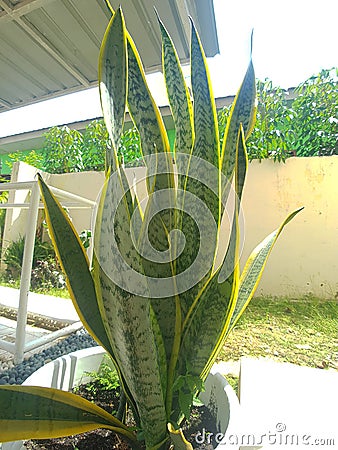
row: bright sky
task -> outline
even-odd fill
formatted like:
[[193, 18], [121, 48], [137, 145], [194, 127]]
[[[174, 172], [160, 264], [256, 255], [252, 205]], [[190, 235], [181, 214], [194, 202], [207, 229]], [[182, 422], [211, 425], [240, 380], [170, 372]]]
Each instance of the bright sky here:
[[[214, 0], [214, 4], [220, 50], [220, 54], [209, 60], [209, 64], [215, 97], [219, 97], [234, 94], [240, 85], [249, 58], [251, 29], [254, 29], [253, 59], [257, 77], [262, 80], [269, 77], [274, 84], [286, 88], [295, 86], [322, 69], [328, 69], [338, 65], [338, 36], [337, 32], [338, 0]], [[88, 90], [0, 114], [0, 137], [52, 126], [96, 117], [101, 115], [97, 88]], [[165, 103], [165, 97], [160, 91], [154, 94], [160, 105]], [[158, 76], [151, 75], [152, 83], [158, 83]]]

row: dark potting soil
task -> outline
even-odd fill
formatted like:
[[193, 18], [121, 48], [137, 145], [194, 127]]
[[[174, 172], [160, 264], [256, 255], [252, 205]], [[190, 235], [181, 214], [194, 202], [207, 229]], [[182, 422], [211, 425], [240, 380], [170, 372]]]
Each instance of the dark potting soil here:
[[[66, 437], [54, 439], [50, 439], [30, 440], [25, 442], [25, 447], [29, 450], [129, 450], [132, 448], [118, 435], [110, 430], [102, 429], [98, 429], [93, 431]], [[215, 421], [209, 410], [204, 406], [193, 408], [191, 415], [190, 421], [183, 424], [182, 428], [186, 437], [192, 445], [194, 449], [201, 450], [214, 450], [213, 441], [197, 444], [196, 437], [200, 436], [204, 429], [211, 433], [215, 436], [219, 432], [215, 428]], [[118, 408], [119, 398], [115, 391], [96, 389], [88, 389], [86, 385], [82, 385], [77, 388], [76, 393], [89, 400], [94, 402], [108, 412], [113, 414]], [[91, 382], [91, 386], [95, 386], [95, 382]]]

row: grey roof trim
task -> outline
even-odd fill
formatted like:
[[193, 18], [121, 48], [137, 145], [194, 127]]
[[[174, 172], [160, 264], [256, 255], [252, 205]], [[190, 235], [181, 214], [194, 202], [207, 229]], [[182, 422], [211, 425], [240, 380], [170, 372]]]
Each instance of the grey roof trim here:
[[[4, 154], [26, 150], [30, 150], [42, 148], [44, 140], [43, 135], [51, 128], [49, 127], [0, 138], [0, 154]], [[103, 117], [96, 117], [98, 118], [93, 118], [66, 124], [60, 124], [57, 126], [62, 126], [67, 125], [70, 129], [75, 129], [81, 132], [84, 131], [88, 124], [95, 119], [100, 119]], [[161, 114], [163, 118], [167, 129], [173, 129], [174, 125], [169, 106], [160, 107]], [[216, 98], [216, 105], [217, 109], [220, 109], [231, 104], [235, 96]], [[126, 121], [128, 122], [129, 118], [127, 113]]]

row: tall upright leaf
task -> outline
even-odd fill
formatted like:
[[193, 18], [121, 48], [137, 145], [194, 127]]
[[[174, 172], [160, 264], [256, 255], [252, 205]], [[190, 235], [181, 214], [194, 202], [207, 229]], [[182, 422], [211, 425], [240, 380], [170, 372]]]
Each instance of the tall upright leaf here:
[[[141, 286], [135, 282], [138, 273], [144, 283], [143, 271], [139, 256], [126, 223], [130, 223], [128, 208], [123, 200], [123, 192], [117, 176], [111, 176], [107, 181], [107, 186], [104, 196], [102, 196], [95, 236], [95, 248], [94, 271], [100, 286], [99, 302], [101, 303], [105, 322], [110, 324], [108, 332], [117, 363], [137, 406], [147, 445], [154, 446], [164, 439], [166, 434], [165, 387], [165, 360], [155, 344], [159, 342], [154, 335], [150, 301], [144, 290], [141, 295], [134, 294]], [[115, 323], [119, 323], [118, 328], [110, 325]], [[150, 390], [150, 385], [155, 387]], [[144, 284], [143, 289], [148, 287]]]
[[186, 364], [192, 375], [206, 377], [213, 363], [219, 348], [223, 343], [225, 332], [228, 326], [237, 295], [239, 282], [239, 235], [240, 231], [238, 218], [243, 185], [246, 173], [247, 159], [242, 125], [237, 134], [235, 166], [235, 193], [236, 193], [232, 227], [227, 251], [224, 257], [222, 265], [215, 271], [200, 296], [191, 306], [184, 323], [181, 367]]
[[112, 144], [112, 148], [111, 153], [107, 148], [107, 169], [111, 166], [113, 170], [117, 170], [118, 164], [117, 151], [122, 133], [125, 115], [127, 90], [127, 76], [126, 78], [127, 69], [126, 35], [123, 16], [120, 7], [110, 21], [105, 33], [101, 46], [99, 58], [99, 67], [98, 74], [101, 104], [103, 115]]
[[[245, 137], [247, 138], [251, 131], [255, 121], [256, 107], [255, 103], [256, 95], [256, 84], [253, 64], [251, 58], [242, 84], [236, 96], [231, 109], [224, 135], [222, 151], [221, 152], [221, 168], [227, 182], [231, 182], [233, 175], [235, 164], [235, 151], [239, 127], [242, 123]], [[227, 193], [229, 192], [229, 184], [223, 184], [222, 189], [222, 195], [227, 197]]]
[[[215, 227], [211, 226], [209, 217], [205, 214], [198, 214], [197, 224], [191, 214], [185, 214], [182, 223], [182, 231], [186, 241], [184, 251], [177, 261], [177, 272], [182, 273], [193, 264], [199, 254], [201, 262], [207, 270], [205, 275], [200, 277], [196, 284], [187, 291], [181, 294], [181, 302], [184, 315], [188, 312], [189, 308], [205, 282], [212, 270], [216, 253], [218, 229], [220, 224], [220, 199], [218, 187], [220, 156], [217, 118], [214, 98], [204, 52], [194, 25], [192, 23], [191, 44], [191, 79], [193, 96], [195, 137], [192, 156], [194, 161], [190, 161], [186, 184], [186, 193], [184, 197], [183, 211], [187, 211], [187, 193], [191, 194], [192, 210], [199, 209], [200, 202], [206, 205], [211, 214]], [[207, 246], [202, 240], [201, 232], [208, 229], [209, 237]], [[214, 189], [207, 185], [205, 180], [212, 180]]]
[[[154, 189], [150, 186], [154, 183], [155, 189], [173, 188], [174, 184], [173, 175], [172, 161], [170, 157], [165, 157], [165, 154], [170, 155], [170, 146], [161, 114], [150, 92], [146, 82], [145, 75], [141, 60], [135, 45], [129, 35], [128, 38], [127, 52], [128, 56], [128, 109], [135, 124], [140, 134], [142, 151], [148, 170], [149, 180], [148, 180], [149, 192]], [[156, 156], [157, 153], [165, 153], [158, 161], [156, 157], [151, 158], [151, 155]]]
[[[182, 164], [180, 158], [176, 159], [176, 153], [191, 154], [194, 142], [194, 133], [193, 108], [188, 87], [185, 81], [177, 52], [169, 35], [161, 20], [158, 18], [160, 27], [162, 39], [162, 63], [166, 86], [169, 102], [175, 125], [175, 158], [176, 164]], [[178, 180], [178, 189], [184, 189], [184, 181], [183, 177], [179, 175]], [[185, 169], [187, 171], [189, 167], [186, 163], [181, 169], [178, 169], [178, 174]]]
[[90, 272], [88, 259], [83, 246], [73, 225], [67, 216], [64, 210], [45, 183], [40, 175], [38, 175], [40, 189], [45, 208], [47, 225], [54, 245], [55, 250], [66, 277], [67, 285], [75, 307], [82, 321], [91, 335], [102, 345], [114, 359], [114, 356], [99, 308], [94, 282]]

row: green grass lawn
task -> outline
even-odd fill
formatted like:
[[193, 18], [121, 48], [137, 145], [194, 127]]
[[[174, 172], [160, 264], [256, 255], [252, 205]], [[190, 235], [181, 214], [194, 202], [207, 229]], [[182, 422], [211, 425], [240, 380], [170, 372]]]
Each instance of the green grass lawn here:
[[[308, 297], [298, 300], [265, 297], [253, 299], [227, 340], [219, 356], [217, 361], [238, 360], [243, 356], [260, 357], [268, 357], [279, 361], [326, 369], [330, 368], [338, 370], [338, 300], [320, 300], [313, 297]], [[64, 289], [54, 289], [40, 292], [69, 299], [68, 291]]]
[[267, 298], [256, 298], [252, 300], [242, 317], [230, 335], [219, 356], [218, 360], [237, 360], [243, 356], [258, 357], [269, 357], [279, 361], [320, 368], [332, 368], [338, 370], [338, 301], [323, 301], [310, 297], [300, 300], [279, 299]]
[[[338, 370], [338, 300], [321, 300], [309, 296], [299, 300], [266, 297], [253, 299], [229, 337], [220, 354], [218, 360], [239, 360], [242, 356], [261, 357], [269, 357], [279, 361], [326, 369], [330, 368]], [[70, 297], [67, 290], [54, 289], [48, 294], [64, 297]]]

